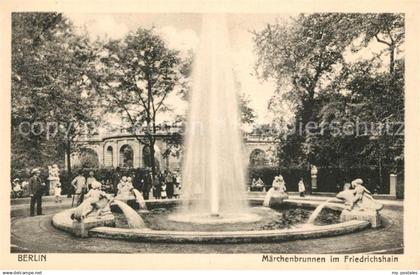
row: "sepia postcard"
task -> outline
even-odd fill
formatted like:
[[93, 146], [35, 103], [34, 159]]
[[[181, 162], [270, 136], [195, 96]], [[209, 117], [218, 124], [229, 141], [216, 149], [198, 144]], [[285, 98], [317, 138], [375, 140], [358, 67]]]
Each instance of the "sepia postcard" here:
[[419, 1], [209, 1], [89, 1], [1, 1], [1, 140], [1, 217], [0, 268], [7, 271], [62, 269], [355, 269], [394, 270], [393, 275], [414, 274], [420, 269], [419, 94]]

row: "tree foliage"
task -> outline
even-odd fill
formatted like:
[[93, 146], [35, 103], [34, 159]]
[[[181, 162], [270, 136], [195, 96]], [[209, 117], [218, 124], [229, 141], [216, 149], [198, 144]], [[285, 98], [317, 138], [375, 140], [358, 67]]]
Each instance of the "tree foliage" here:
[[[256, 66], [256, 70], [261, 78], [274, 80], [278, 86], [270, 104], [277, 107], [286, 99], [293, 107], [294, 118], [278, 137], [278, 154], [283, 164], [306, 166], [308, 162], [323, 166], [333, 166], [344, 167], [373, 165], [377, 167], [401, 165], [403, 157], [403, 134], [397, 129], [404, 120], [404, 61], [401, 53], [404, 40], [404, 16], [400, 14], [358, 14], [329, 13], [325, 14], [302, 14], [284, 24], [270, 24], [261, 31], [254, 33], [255, 47], [258, 59]], [[377, 46], [385, 44], [385, 50], [376, 55], [359, 59], [349, 58], [349, 55], [357, 56], [363, 49]], [[367, 134], [359, 133], [354, 129], [345, 129], [350, 125], [358, 124], [368, 123], [370, 128]], [[301, 125], [306, 126], [308, 122], [317, 126], [311, 131], [299, 131]], [[390, 134], [385, 133], [385, 127], [391, 127]]]
[[[129, 129], [136, 137], [139, 142], [150, 149], [150, 163], [154, 174], [155, 172], [155, 152], [154, 148], [158, 131], [157, 119], [159, 115], [171, 109], [167, 102], [168, 96], [173, 93], [185, 94], [188, 88], [186, 78], [189, 72], [190, 61], [181, 59], [178, 52], [168, 48], [163, 39], [157, 35], [153, 29], [147, 29], [139, 28], [136, 32], [128, 34], [123, 40], [114, 40], [104, 45], [104, 49], [98, 53], [100, 60], [99, 72], [95, 76], [96, 89], [103, 99], [104, 108], [120, 113], [129, 123]], [[145, 132], [146, 138], [142, 137]]]
[[40, 166], [56, 162], [60, 163], [64, 160], [63, 153], [69, 152], [75, 137], [88, 133], [86, 123], [94, 121], [94, 101], [90, 92], [90, 86], [87, 76], [93, 65], [95, 58], [86, 35], [76, 33], [70, 21], [58, 13], [13, 13], [12, 18], [12, 110], [11, 115], [12, 133], [12, 165], [17, 168]]

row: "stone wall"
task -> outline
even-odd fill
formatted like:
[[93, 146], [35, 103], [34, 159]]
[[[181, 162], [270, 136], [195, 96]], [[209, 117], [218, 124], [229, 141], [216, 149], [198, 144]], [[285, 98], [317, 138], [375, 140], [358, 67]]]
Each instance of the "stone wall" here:
[[[130, 147], [132, 151], [132, 165], [134, 168], [145, 167], [143, 152], [145, 146], [139, 142], [136, 138], [129, 135], [123, 136], [107, 137], [101, 140], [91, 141], [85, 147], [92, 149], [96, 152], [99, 162], [99, 166], [104, 167], [124, 167], [124, 157], [122, 157], [124, 148]], [[167, 149], [167, 145], [163, 137], [156, 140], [155, 149], [155, 157], [161, 170], [169, 168], [172, 171], [181, 169], [182, 156], [177, 157], [171, 155], [164, 159], [162, 155]], [[248, 166], [250, 163], [250, 156], [257, 151], [262, 151], [268, 158], [269, 152], [273, 145], [273, 142], [266, 140], [259, 140], [253, 139], [251, 140], [245, 140], [243, 147], [244, 156], [243, 157], [244, 164]], [[80, 165], [79, 154], [74, 154], [72, 157], [72, 165]]]

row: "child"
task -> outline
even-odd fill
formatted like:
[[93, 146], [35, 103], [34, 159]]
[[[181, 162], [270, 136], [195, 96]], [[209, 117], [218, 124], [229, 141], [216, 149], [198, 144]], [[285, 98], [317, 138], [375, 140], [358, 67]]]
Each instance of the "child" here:
[[61, 195], [61, 191], [62, 191], [61, 187], [61, 183], [59, 182], [55, 185], [54, 189], [55, 201], [56, 203], [60, 202], [60, 203], [62, 202]]
[[302, 178], [301, 178], [298, 184], [298, 192], [299, 190], [300, 197], [304, 197], [305, 195], [305, 186]]
[[13, 190], [12, 194], [14, 198], [18, 198], [22, 197], [23, 190], [21, 186], [20, 181], [17, 177], [15, 180], [14, 178], [12, 185], [13, 185], [12, 192]]
[[162, 199], [166, 199], [167, 198], [166, 185], [166, 184], [165, 181], [161, 187], [161, 197]]
[[179, 198], [180, 188], [180, 184], [177, 182], [174, 187], [174, 198]]

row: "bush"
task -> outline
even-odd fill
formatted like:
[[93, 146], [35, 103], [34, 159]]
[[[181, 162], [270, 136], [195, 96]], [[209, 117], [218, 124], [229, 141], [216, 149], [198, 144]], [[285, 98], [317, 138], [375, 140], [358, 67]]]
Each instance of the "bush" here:
[[373, 193], [384, 194], [389, 194], [389, 190], [390, 180], [389, 176], [391, 172], [391, 168], [383, 168], [380, 174], [378, 167], [368, 167], [338, 168], [328, 168], [318, 168], [318, 175], [317, 179], [319, 192], [337, 192], [342, 190], [344, 183], [349, 182], [357, 178], [361, 178], [364, 182], [364, 186]]

